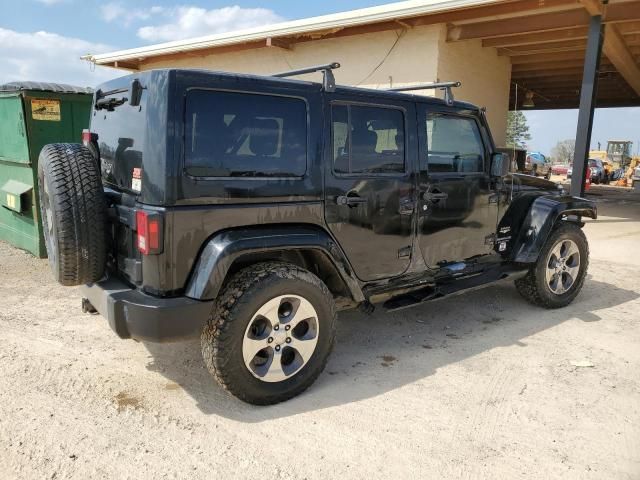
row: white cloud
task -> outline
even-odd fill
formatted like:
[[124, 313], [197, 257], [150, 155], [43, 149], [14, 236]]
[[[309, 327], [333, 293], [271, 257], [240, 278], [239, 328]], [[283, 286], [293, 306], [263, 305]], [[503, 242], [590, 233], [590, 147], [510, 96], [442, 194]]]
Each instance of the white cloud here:
[[276, 23], [284, 20], [272, 10], [264, 8], [243, 8], [237, 5], [208, 10], [204, 8], [192, 6], [184, 6], [170, 7], [154, 6], [147, 8], [138, 8], [128, 7], [121, 1], [113, 1], [101, 6], [101, 18], [107, 22], [117, 22], [121, 25], [129, 26], [133, 23], [149, 23], [138, 29], [137, 34], [139, 38], [149, 41], [168, 41], [255, 27]]
[[155, 13], [172, 19], [170, 22], [154, 26], [144, 26], [138, 29], [137, 36], [148, 41], [168, 41], [219, 33], [235, 30], [256, 27], [280, 22], [284, 19], [271, 10], [263, 8], [244, 8], [237, 6], [233, 6], [207, 10], [203, 8], [190, 6], [182, 6], [169, 9], [164, 9], [157, 7]]
[[62, 3], [67, 0], [37, 0], [38, 2], [46, 5], [49, 6], [60, 3]]
[[104, 4], [100, 7], [102, 19], [108, 22], [112, 22], [116, 20], [123, 25], [128, 26], [134, 21], [147, 20], [152, 16], [162, 13], [165, 9], [161, 7], [154, 6], [150, 8], [127, 8], [120, 2], [112, 2]]
[[0, 43], [3, 47], [2, 63], [0, 61], [0, 84], [13, 81], [26, 80], [65, 83], [80, 86], [89, 86], [93, 87], [106, 80], [124, 75], [122, 71], [101, 67], [94, 67], [85, 61], [80, 60], [80, 56], [89, 53], [98, 53], [115, 50], [112, 47], [79, 39], [42, 31], [31, 33], [18, 32], [0, 27]]
[[108, 3], [100, 6], [102, 17], [105, 21], [109, 22], [113, 21], [124, 14], [126, 11], [123, 6], [119, 3]]

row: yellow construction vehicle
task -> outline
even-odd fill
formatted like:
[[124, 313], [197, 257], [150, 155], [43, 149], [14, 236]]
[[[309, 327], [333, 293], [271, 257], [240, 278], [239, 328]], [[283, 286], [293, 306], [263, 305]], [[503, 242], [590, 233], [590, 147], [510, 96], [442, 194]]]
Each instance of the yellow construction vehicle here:
[[[589, 152], [589, 159], [598, 159], [602, 161], [606, 172], [605, 178], [608, 180], [615, 180], [616, 185], [623, 186], [631, 185], [631, 178], [638, 161], [634, 162], [631, 156], [632, 147], [633, 143], [631, 141], [615, 140], [608, 140], [606, 150], [593, 150]], [[622, 174], [618, 173], [615, 175], [613, 173], [622, 170]]]
[[593, 150], [589, 152], [589, 158], [601, 160], [603, 163], [607, 162], [612, 170], [616, 170], [621, 168], [626, 170], [629, 166], [631, 161], [631, 154], [633, 142], [629, 141], [613, 140], [609, 140], [607, 143], [607, 150]]

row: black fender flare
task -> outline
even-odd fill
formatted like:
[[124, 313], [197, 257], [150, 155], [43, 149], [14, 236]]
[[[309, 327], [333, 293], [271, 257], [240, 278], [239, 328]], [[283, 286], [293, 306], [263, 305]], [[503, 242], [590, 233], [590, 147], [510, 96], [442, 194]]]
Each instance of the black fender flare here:
[[346, 257], [334, 239], [323, 229], [309, 225], [283, 225], [279, 226], [250, 227], [240, 228], [218, 232], [207, 241], [200, 254], [188, 281], [185, 293], [187, 297], [200, 300], [215, 300], [233, 262], [243, 255], [286, 250], [317, 250], [325, 254], [337, 271], [355, 302], [360, 303], [365, 300], [360, 284]]
[[569, 215], [597, 219], [597, 208], [594, 202], [580, 197], [544, 195], [536, 198], [532, 203], [517, 236], [513, 252], [513, 261], [520, 263], [532, 263], [537, 261], [539, 253], [556, 223], [561, 217]]

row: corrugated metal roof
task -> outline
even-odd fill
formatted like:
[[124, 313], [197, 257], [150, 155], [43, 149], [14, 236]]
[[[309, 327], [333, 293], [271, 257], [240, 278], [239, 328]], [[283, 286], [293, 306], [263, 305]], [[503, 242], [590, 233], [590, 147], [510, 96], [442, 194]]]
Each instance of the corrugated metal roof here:
[[26, 81], [22, 81], [18, 82], [12, 82], [0, 85], [0, 91], [21, 91], [25, 90], [44, 91], [59, 93], [70, 93], [93, 94], [93, 89], [88, 87], [82, 87], [64, 84], [44, 82]]
[[103, 64], [134, 59], [147, 58], [160, 55], [243, 43], [273, 37], [292, 35], [298, 35], [321, 30], [328, 30], [410, 17], [437, 13], [500, 2], [502, 0], [410, 0], [373, 7], [285, 22], [249, 29], [228, 32], [183, 40], [169, 42], [97, 55], [88, 55], [81, 57], [97, 64]]

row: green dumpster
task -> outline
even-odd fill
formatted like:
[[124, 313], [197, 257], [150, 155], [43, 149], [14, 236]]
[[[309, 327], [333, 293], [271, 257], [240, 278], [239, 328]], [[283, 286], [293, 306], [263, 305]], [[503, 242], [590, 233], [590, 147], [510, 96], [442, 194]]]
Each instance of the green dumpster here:
[[37, 162], [40, 151], [45, 144], [63, 142], [80, 142], [82, 130], [88, 128], [92, 98], [92, 89], [58, 84], [34, 82], [15, 82], [0, 86], [0, 238], [39, 257], [46, 257], [46, 251], [40, 219], [37, 186]]

